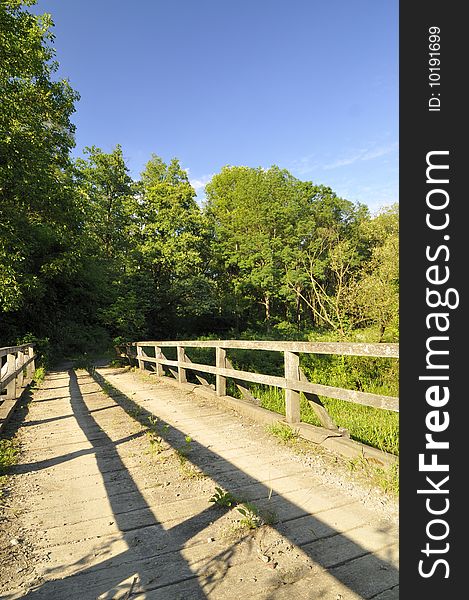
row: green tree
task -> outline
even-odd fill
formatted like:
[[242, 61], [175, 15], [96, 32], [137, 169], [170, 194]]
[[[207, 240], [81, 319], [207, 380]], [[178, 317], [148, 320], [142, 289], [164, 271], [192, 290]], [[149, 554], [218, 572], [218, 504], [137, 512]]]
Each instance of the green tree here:
[[[224, 167], [206, 187], [207, 199], [206, 210], [214, 231], [214, 252], [218, 259], [217, 269], [222, 272], [228, 295], [233, 295], [236, 311], [240, 314], [249, 308], [253, 318], [270, 324], [282, 301], [283, 254], [285, 245], [293, 233], [301, 192], [300, 182], [287, 171], [274, 166], [269, 169], [242, 167]], [[262, 314], [255, 310], [256, 305], [262, 308]]]
[[128, 251], [132, 244], [133, 226], [136, 216], [137, 203], [136, 198], [136, 187], [130, 175], [126, 165], [121, 146], [117, 144], [111, 153], [106, 153], [94, 146], [85, 148], [84, 152], [87, 158], [77, 159], [76, 164], [78, 171], [78, 183], [81, 191], [83, 206], [87, 214], [87, 222], [90, 233], [106, 259], [125, 260]]
[[364, 223], [362, 227], [362, 235], [367, 242], [370, 250], [370, 257], [363, 265], [357, 277], [349, 289], [350, 304], [355, 316], [356, 325], [372, 325], [377, 327], [380, 342], [386, 335], [389, 341], [394, 341], [398, 340], [399, 322], [399, 217], [398, 204], [381, 210], [378, 215], [369, 221]]
[[293, 242], [285, 248], [285, 280], [287, 285], [297, 298], [297, 315], [302, 306], [308, 310], [312, 325], [329, 328], [343, 336], [354, 326], [349, 307], [349, 286], [366, 255], [366, 245], [360, 233], [361, 224], [369, 219], [368, 211], [365, 206], [352, 203], [339, 197], [327, 186], [316, 186], [309, 182], [305, 182], [301, 209], [297, 220]]
[[100, 326], [106, 330], [115, 343], [133, 340], [147, 335], [147, 323], [146, 318], [150, 303], [151, 291], [140, 264], [139, 243], [139, 187], [130, 177], [121, 146], [117, 145], [109, 154], [94, 146], [84, 149], [85, 157], [76, 160], [76, 181], [86, 219], [83, 235], [83, 240], [86, 245], [86, 261], [91, 271], [101, 274], [99, 280], [94, 282], [98, 300], [94, 307]]
[[176, 158], [166, 165], [159, 156], [153, 155], [141, 175], [141, 191], [137, 210], [138, 252], [141, 257], [141, 267], [151, 279], [153, 284], [151, 309], [149, 313], [149, 324], [151, 331], [167, 336], [172, 332], [180, 332], [198, 326], [196, 322], [213, 311], [213, 284], [208, 273], [208, 225], [195, 199], [195, 192], [189, 182], [186, 172], [181, 168]]
[[0, 122], [0, 304], [4, 317], [0, 326], [0, 337], [9, 343], [29, 325], [25, 321], [30, 306], [48, 297], [49, 288], [59, 278], [76, 270], [77, 262], [74, 253], [82, 217], [74, 190], [69, 153], [74, 144], [74, 127], [70, 121], [78, 94], [72, 90], [67, 81], [53, 79], [58, 66], [54, 59], [51, 15], [35, 16], [24, 8], [35, 3], [9, 0], [0, 3], [0, 95], [1, 99]]
[[235, 299], [235, 311], [251, 311], [251, 327], [259, 323], [259, 315], [252, 314], [252, 307], [257, 304], [263, 307], [263, 322], [268, 327], [272, 324], [283, 329], [293, 322], [299, 328], [309, 323], [333, 328], [344, 334], [347, 326], [346, 301], [346, 284], [361, 260], [361, 248], [358, 233], [358, 223], [368, 215], [365, 207], [353, 204], [336, 196], [330, 188], [298, 180], [287, 171], [274, 166], [269, 169], [241, 167], [226, 167], [214, 177], [207, 187], [207, 212], [214, 228], [214, 252], [219, 261], [216, 269], [223, 274], [227, 292]]

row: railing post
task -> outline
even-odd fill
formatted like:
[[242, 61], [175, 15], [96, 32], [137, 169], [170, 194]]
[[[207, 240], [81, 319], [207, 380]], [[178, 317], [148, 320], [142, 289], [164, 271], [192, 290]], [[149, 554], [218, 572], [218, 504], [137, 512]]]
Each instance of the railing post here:
[[[35, 370], [35, 361], [33, 360], [28, 364], [27, 369], [27, 376], [30, 380], [34, 378]], [[34, 348], [31, 344], [31, 346], [28, 346], [27, 353], [28, 351], [28, 358], [32, 358], [34, 355]]]
[[[180, 366], [178, 366], [178, 379], [179, 383], [184, 383], [187, 381], [186, 374], [186, 369]], [[177, 346], [177, 358], [178, 362], [186, 362], [185, 359], [185, 354], [184, 347], [180, 346]]]
[[141, 346], [137, 346], [137, 355], [138, 367], [140, 370], [144, 370], [144, 362], [142, 358], [143, 354], [142, 353], [142, 348]]
[[[216, 376], [216, 392], [217, 396], [226, 396], [226, 377], [223, 376], [217, 373]], [[226, 350], [220, 347], [216, 347], [216, 368], [226, 368]]]
[[[6, 394], [5, 399], [12, 400], [16, 399], [16, 378], [13, 378], [7, 385], [6, 390]], [[7, 355], [7, 371], [6, 375], [8, 376], [16, 370], [16, 358], [14, 353]]]
[[[296, 391], [287, 387], [285, 390], [286, 420], [289, 423], [296, 423], [300, 422], [300, 394]], [[285, 378], [287, 381], [299, 381], [299, 355], [289, 351], [284, 351], [285, 371]]]
[[25, 361], [24, 358], [24, 354], [23, 350], [18, 350], [16, 362], [16, 369], [20, 369], [19, 370], [17, 377], [17, 387], [21, 390], [23, 386], [24, 374], [23, 368], [22, 367]]
[[[164, 371], [163, 367], [160, 363], [156, 362], [155, 365], [156, 376], [163, 377], [164, 375]], [[155, 357], [157, 361], [160, 358], [164, 358], [163, 355], [161, 348], [157, 346], [154, 347], [155, 351]]]

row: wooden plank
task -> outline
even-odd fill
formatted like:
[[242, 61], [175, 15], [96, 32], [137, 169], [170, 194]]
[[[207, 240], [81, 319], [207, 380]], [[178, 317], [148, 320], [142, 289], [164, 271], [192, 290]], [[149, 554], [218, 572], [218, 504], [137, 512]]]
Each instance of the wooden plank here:
[[182, 365], [188, 364], [185, 360], [185, 351], [183, 346], [177, 345], [178, 371], [178, 379], [179, 383], [185, 383], [187, 380], [186, 373], [186, 369]]
[[226, 377], [220, 375], [220, 369], [226, 368], [226, 350], [217, 346], [216, 351], [216, 365], [217, 369], [216, 380], [216, 392], [217, 396], [226, 396]]
[[[251, 394], [249, 389], [242, 385], [238, 382], [234, 382], [237, 388], [240, 392], [244, 399], [258, 406], [260, 406], [260, 401]], [[225, 361], [227, 368], [233, 369], [233, 366], [231, 362], [227, 357]]]
[[16, 379], [16, 371], [11, 372], [13, 373], [8, 373], [0, 382], [0, 391], [3, 391], [13, 379]]
[[363, 405], [378, 408], [399, 412], [399, 398], [346, 389], [300, 381], [297, 385], [298, 391], [309, 392], [331, 398], [338, 399]]
[[287, 351], [298, 353], [331, 354], [354, 356], [361, 356], [399, 358], [399, 343], [359, 343], [337, 342], [304, 342], [272, 341], [226, 340], [214, 340], [206, 341], [190, 340], [188, 341], [145, 341], [133, 342], [138, 347], [152, 346], [167, 347], [173, 347], [179, 345], [186, 347], [192, 347], [237, 349], [265, 350], [282, 352]]
[[[8, 361], [2, 368], [2, 372], [3, 376], [0, 382], [0, 391], [3, 391], [12, 380], [17, 378], [18, 372], [19, 369], [15, 369], [13, 372], [9, 372], [8, 365]], [[28, 359], [23, 363], [23, 368], [25, 368], [32, 363], [33, 364], [38, 355], [34, 355]], [[4, 374], [7, 373], [7, 375]], [[15, 355], [10, 355], [13, 356]]]
[[0, 348], [0, 357], [6, 356], [6, 355], [10, 354], [14, 354], [18, 352], [19, 351], [23, 351], [27, 349], [30, 345], [31, 344], [23, 344], [25, 345], [9, 347], [4, 347]]
[[33, 379], [35, 372], [35, 359], [34, 350], [33, 346], [29, 346], [27, 350], [28, 356], [29, 357], [23, 365], [27, 368], [26, 372], [29, 379]]
[[177, 380], [178, 380], [178, 371], [175, 370], [170, 368], [169, 371], [173, 377]]
[[[368, 406], [390, 410], [395, 412], [399, 412], [399, 398], [381, 395], [318, 384], [303, 381], [291, 380], [287, 381], [284, 377], [273, 376], [230, 369], [218, 369], [217, 367], [195, 363], [183, 363], [185, 368], [207, 373], [224, 375], [222, 376], [244, 381], [279, 387], [284, 389], [288, 388], [297, 391], [307, 392], [324, 396], [356, 403]], [[179, 361], [161, 360], [159, 362], [165, 365], [179, 367]], [[154, 362], [157, 360], [148, 358], [147, 361]]]
[[145, 366], [144, 367], [144, 362], [142, 358], [143, 356], [143, 351], [142, 347], [137, 346], [137, 355], [138, 367], [140, 370], [144, 370]]
[[[286, 422], [292, 424], [300, 422], [300, 394], [296, 391], [294, 386], [285, 387], [285, 400]], [[293, 382], [299, 380], [299, 357], [296, 353], [285, 351], [284, 358], [285, 378], [287, 382]]]
[[[156, 375], [161, 377], [164, 376], [164, 370], [161, 364], [162, 363], [156, 362]], [[161, 358], [165, 358], [162, 352], [160, 347], [156, 346], [154, 347], [155, 353], [155, 358], [157, 359]], [[186, 359], [187, 361], [187, 357], [186, 355]]]
[[17, 396], [16, 395], [16, 358], [14, 353], [7, 355], [8, 374], [7, 379], [4, 385], [6, 386], [6, 400], [15, 400]]
[[20, 349], [17, 354], [16, 362], [17, 382], [17, 387], [21, 388], [23, 387], [24, 371], [24, 365], [25, 361], [24, 352]]
[[[197, 374], [195, 374], [195, 378], [196, 377], [200, 384], [213, 390], [215, 389], [215, 385], [214, 387], [213, 384], [211, 384], [204, 378]], [[186, 352], [185, 357], [186, 361], [192, 364], [192, 361], [188, 356]], [[157, 365], [158, 367], [158, 362]]]
[[[325, 428], [329, 430], [338, 430], [338, 427], [335, 423], [332, 418], [327, 411], [320, 399], [316, 394], [309, 393], [307, 392], [303, 392], [312, 409], [313, 409], [321, 424]], [[303, 370], [299, 366], [299, 375], [300, 381], [309, 382]]]

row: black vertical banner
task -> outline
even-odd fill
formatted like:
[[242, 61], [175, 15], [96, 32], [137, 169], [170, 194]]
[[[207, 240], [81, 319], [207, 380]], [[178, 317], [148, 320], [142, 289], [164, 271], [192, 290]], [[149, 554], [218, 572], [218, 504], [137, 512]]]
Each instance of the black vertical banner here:
[[469, 335], [466, 280], [469, 276], [469, 235], [466, 207], [469, 203], [468, 193], [463, 187], [463, 178], [468, 175], [466, 140], [469, 131], [464, 86], [467, 71], [467, 23], [463, 15], [464, 3], [428, 0], [424, 2], [400, 2], [400, 258], [401, 286], [400, 365], [400, 424], [401, 438], [400, 457], [401, 493], [400, 498], [401, 598], [447, 599], [467, 596], [467, 521], [468, 491], [467, 443], [469, 436], [466, 406], [469, 402]]

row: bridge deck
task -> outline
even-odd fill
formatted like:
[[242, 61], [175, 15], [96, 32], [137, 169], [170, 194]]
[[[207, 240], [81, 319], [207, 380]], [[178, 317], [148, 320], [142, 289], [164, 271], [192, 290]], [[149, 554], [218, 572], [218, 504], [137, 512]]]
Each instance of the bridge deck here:
[[[29, 587], [28, 598], [49, 600], [144, 599], [170, 600], [255, 598], [270, 599], [359, 599], [391, 600], [398, 597], [397, 544], [397, 519], [371, 502], [366, 504], [359, 495], [335, 478], [318, 458], [307, 460], [282, 446], [258, 427], [214, 402], [181, 391], [155, 378], [119, 369], [99, 368], [93, 378], [85, 370], [51, 372], [36, 394], [19, 432], [23, 447], [21, 463], [15, 468], [14, 491], [20, 518], [34, 549], [34, 569], [22, 587], [7, 586], [2, 591], [4, 599], [22, 598]], [[209, 502], [216, 485], [230, 491], [236, 498], [252, 502], [270, 524], [251, 530], [240, 527], [241, 514], [235, 509], [222, 509]]]

